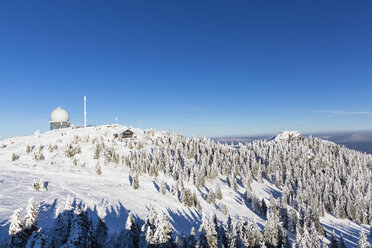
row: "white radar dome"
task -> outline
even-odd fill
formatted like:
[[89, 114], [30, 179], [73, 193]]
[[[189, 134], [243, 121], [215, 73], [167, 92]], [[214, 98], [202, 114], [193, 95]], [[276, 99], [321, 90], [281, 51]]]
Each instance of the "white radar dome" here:
[[53, 110], [51, 114], [50, 115], [50, 122], [69, 122], [69, 115], [67, 111], [59, 107], [57, 109]]

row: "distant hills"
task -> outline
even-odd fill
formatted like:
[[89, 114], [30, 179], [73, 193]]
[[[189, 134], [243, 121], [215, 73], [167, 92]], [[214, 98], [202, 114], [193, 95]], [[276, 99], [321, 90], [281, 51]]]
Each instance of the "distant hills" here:
[[[338, 132], [322, 133], [314, 134], [311, 136], [331, 141], [337, 144], [342, 145], [350, 149], [356, 150], [372, 154], [372, 131], [357, 131], [353, 132]], [[213, 138], [213, 140], [218, 141], [224, 143], [229, 143], [233, 142], [235, 144], [239, 143], [252, 142], [253, 140], [257, 140], [264, 139], [269, 140], [275, 137], [275, 135], [262, 135], [260, 136], [243, 136], [227, 137], [223, 137]], [[310, 134], [305, 134], [306, 137]]]

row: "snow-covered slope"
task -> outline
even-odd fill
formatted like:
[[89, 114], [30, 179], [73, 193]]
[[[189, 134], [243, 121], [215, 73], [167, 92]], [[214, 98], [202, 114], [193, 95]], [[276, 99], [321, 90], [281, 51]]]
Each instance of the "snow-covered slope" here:
[[[34, 234], [33, 239], [38, 242], [25, 241], [28, 246], [39, 246], [43, 236], [47, 245], [52, 244], [51, 237], [55, 231], [57, 216], [66, 210], [66, 202], [73, 199], [72, 208], [78, 208], [81, 204], [92, 220], [100, 218], [104, 220], [108, 233], [103, 246], [114, 246], [114, 240], [119, 238], [131, 211], [139, 227], [143, 225], [152, 207], [168, 216], [173, 230], [173, 237], [189, 234], [193, 226], [198, 231], [204, 219], [214, 214], [224, 226], [230, 214], [235, 224], [244, 220], [254, 221], [262, 230], [267, 222], [266, 212], [257, 209], [263, 199], [268, 206], [276, 205], [280, 208], [293, 209], [300, 216], [303, 209], [294, 203], [282, 203], [283, 190], [288, 198], [289, 182], [277, 179], [285, 174], [271, 170], [284, 170], [282, 160], [273, 160], [274, 156], [282, 153], [282, 147], [301, 150], [301, 154], [306, 154], [306, 162], [300, 161], [301, 166], [311, 166], [312, 160], [318, 162], [322, 161], [321, 155], [330, 151], [320, 152], [314, 149], [326, 149], [330, 142], [323, 146], [318, 139], [304, 141], [298, 132], [283, 132], [275, 138], [275, 143], [260, 141], [235, 147], [216, 143], [208, 139], [186, 138], [179, 134], [150, 130], [131, 129], [134, 133], [134, 137], [128, 139], [114, 138], [114, 134], [120, 134], [129, 127], [117, 125], [55, 130], [28, 136], [12, 138], [0, 141], [0, 246], [8, 246], [11, 238], [8, 233], [11, 222], [10, 217], [16, 209], [22, 208], [21, 216], [25, 216], [29, 198], [39, 203], [38, 235]], [[320, 220], [328, 234], [335, 229], [337, 235], [343, 234], [347, 244], [351, 247], [355, 246], [362, 226], [351, 221], [338, 219], [326, 213]], [[371, 179], [371, 157], [352, 151], [350, 157], [360, 159], [360, 168], [366, 169], [359, 174], [366, 176], [366, 180]], [[187, 203], [186, 190], [190, 191], [193, 198], [191, 205]], [[364, 210], [368, 219], [372, 210], [368, 203]], [[303, 189], [307, 185], [298, 185], [298, 181], [292, 181], [293, 187]], [[36, 190], [34, 182], [45, 185], [45, 189]], [[286, 232], [290, 239], [295, 240], [296, 233]], [[369, 232], [369, 226], [362, 219], [367, 236]], [[328, 166], [337, 166], [338, 155], [334, 154], [335, 164]], [[288, 139], [295, 140], [297, 144], [288, 144]], [[331, 149], [341, 149], [332, 143]], [[220, 188], [222, 199], [216, 196]], [[136, 189], [137, 179], [140, 185]], [[312, 206], [317, 203], [308, 203]]]

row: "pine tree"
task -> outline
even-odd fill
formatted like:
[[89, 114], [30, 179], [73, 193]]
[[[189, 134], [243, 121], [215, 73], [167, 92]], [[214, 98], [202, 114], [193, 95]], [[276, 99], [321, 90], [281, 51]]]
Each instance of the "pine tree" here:
[[328, 246], [324, 237], [322, 240], [321, 248], [328, 248]]
[[197, 244], [197, 247], [202, 248], [209, 248], [208, 237], [207, 239], [208, 234], [207, 229], [209, 224], [204, 215], [202, 218], [202, 223], [199, 230], [200, 234], [199, 236], [199, 240]]
[[35, 178], [33, 181], [33, 186], [32, 187], [33, 189], [38, 191], [39, 189], [40, 191], [40, 186], [38, 182], [36, 182]]
[[165, 195], [167, 191], [166, 189], [166, 185], [164, 181], [162, 181], [160, 187], [160, 191], [162, 195]]
[[23, 221], [20, 216], [21, 214], [22, 208], [15, 210], [12, 216], [11, 217], [9, 230], [8, 232], [10, 236], [10, 246], [13, 247], [22, 247], [26, 240], [27, 239], [23, 229], [24, 228]]
[[154, 234], [154, 239], [159, 246], [160, 247], [172, 247], [173, 240], [172, 239], [172, 231], [171, 226], [169, 222], [169, 217], [166, 215], [163, 214], [158, 216], [159, 222], [157, 223], [159, 223], [156, 230]]
[[31, 232], [37, 229], [37, 223], [39, 212], [38, 207], [39, 209], [39, 206], [37, 202], [35, 202], [33, 198], [30, 198], [28, 202], [28, 206], [26, 208], [25, 227], [29, 232]]
[[91, 241], [92, 241], [89, 237], [89, 227], [91, 223], [88, 218], [88, 215], [86, 210], [82, 205], [78, 205], [75, 209], [71, 223], [70, 231], [68, 236], [69, 236], [66, 242], [63, 247], [66, 248], [90, 247], [91, 245]]
[[309, 232], [306, 226], [307, 225], [304, 225], [303, 230], [301, 241], [301, 242], [298, 247], [301, 248], [313, 247], [315, 248], [315, 246], [313, 246], [311, 237], [310, 236]]
[[136, 190], [137, 189], [139, 188], [139, 179], [137, 174], [133, 176], [132, 188]]
[[101, 175], [102, 173], [101, 167], [99, 163], [99, 161], [97, 161], [97, 162], [94, 169], [97, 175]]
[[187, 243], [188, 247], [194, 247], [196, 246], [195, 233], [195, 229], [193, 226], [190, 232], [190, 235], [188, 236]]
[[216, 191], [215, 195], [217, 200], [222, 200], [223, 197], [221, 189], [219, 184], [216, 185], [216, 190], [214, 191]]
[[46, 191], [47, 189], [46, 190], [46, 185], [45, 181], [41, 178], [39, 181], [39, 191]]
[[74, 216], [74, 211], [73, 213], [74, 208], [73, 206], [74, 200], [71, 199], [70, 195], [68, 195], [66, 201], [65, 207], [63, 211], [64, 212], [59, 213], [58, 215], [55, 223], [54, 234], [51, 241], [51, 246], [56, 247], [60, 247], [66, 244], [67, 240], [68, 242], [69, 235], [71, 232], [71, 227]]
[[343, 236], [341, 232], [340, 238], [338, 244], [338, 248], [346, 248], [345, 242]]
[[333, 229], [331, 236], [331, 241], [329, 247], [332, 248], [338, 248], [338, 240], [336, 236], [335, 232]]
[[275, 246], [278, 244], [278, 221], [277, 210], [273, 208], [271, 208], [268, 213], [268, 217], [264, 230], [264, 238], [265, 244]]
[[312, 222], [310, 231], [311, 243], [314, 248], [321, 248], [321, 244], [319, 239], [318, 236], [318, 235], [314, 222]]
[[90, 234], [92, 240], [95, 240], [96, 244], [96, 245], [91, 246], [93, 247], [97, 246], [98, 247], [105, 247], [105, 244], [108, 233], [108, 230], [105, 222], [103, 218], [99, 217], [98, 219], [98, 223], [96, 225], [94, 231], [93, 229], [93, 234]]
[[154, 207], [155, 206], [151, 206], [149, 210], [148, 216], [146, 218], [145, 222], [141, 228], [141, 232], [142, 232], [140, 239], [140, 247], [147, 247], [156, 244], [156, 240], [154, 238], [154, 233], [156, 229], [157, 224], [157, 217], [158, 215]]
[[[150, 246], [154, 244], [156, 244], [156, 243], [153, 232], [150, 227], [148, 227], [146, 232], [145, 239], [148, 245]], [[141, 247], [143, 247], [142, 245]]]
[[9, 235], [13, 236], [22, 231], [23, 229], [23, 221], [20, 216], [22, 210], [21, 208], [16, 210], [15, 210], [12, 216], [11, 217], [9, 231]]
[[135, 222], [132, 212], [130, 212], [127, 218], [126, 224], [120, 235], [119, 242], [119, 247], [122, 248], [139, 248], [140, 234], [137, 224]]
[[359, 235], [358, 246], [358, 248], [370, 248], [371, 246], [368, 241], [363, 229], [364, 228], [362, 228]]

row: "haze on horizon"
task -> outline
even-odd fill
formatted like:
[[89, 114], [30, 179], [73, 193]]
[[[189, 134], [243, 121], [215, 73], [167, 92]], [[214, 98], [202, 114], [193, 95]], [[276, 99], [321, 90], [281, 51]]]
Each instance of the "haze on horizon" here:
[[218, 1], [156, 1], [78, 1], [50, 2], [46, 1], [18, 2], [0, 2], [0, 139], [49, 130], [49, 113], [60, 105], [70, 113], [70, 121], [76, 125], [83, 125], [83, 95], [88, 97], [88, 124], [99, 125], [113, 123], [117, 116], [119, 124], [141, 128], [153, 128], [181, 132], [187, 136], [192, 135], [215, 137], [277, 133], [283, 130], [297, 130], [304, 133], [316, 133], [333, 131], [370, 130], [372, 122], [372, 73], [370, 69], [372, 65], [372, 2], [368, 1], [304, 1], [300, 2], [286, 1], [237, 1], [233, 3]]

